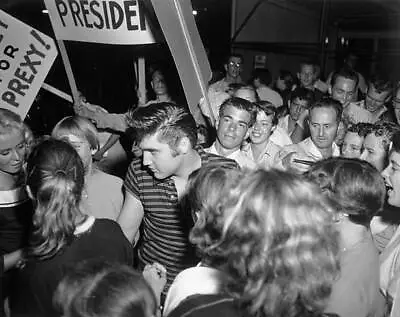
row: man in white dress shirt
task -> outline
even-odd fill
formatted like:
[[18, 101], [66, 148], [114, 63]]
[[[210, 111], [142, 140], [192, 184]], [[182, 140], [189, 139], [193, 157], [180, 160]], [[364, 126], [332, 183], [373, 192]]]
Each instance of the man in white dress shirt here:
[[[310, 108], [309, 113], [309, 123], [310, 137], [297, 144], [290, 145], [283, 148], [278, 156], [280, 163], [283, 168], [292, 170], [296, 172], [301, 173], [307, 170], [312, 162], [333, 156], [339, 156], [340, 152], [339, 148], [334, 142], [337, 132], [342, 112], [342, 107], [339, 102], [330, 98], [325, 98], [320, 101], [313, 103]], [[298, 160], [303, 160], [303, 162], [296, 161]]]

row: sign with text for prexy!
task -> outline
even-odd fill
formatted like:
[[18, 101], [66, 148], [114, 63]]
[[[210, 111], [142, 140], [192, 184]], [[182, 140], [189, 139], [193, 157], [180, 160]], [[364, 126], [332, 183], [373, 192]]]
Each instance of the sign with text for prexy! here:
[[0, 9], [0, 108], [6, 108], [17, 113], [23, 118], [25, 117], [48, 73], [57, 55], [57, 50], [56, 45], [53, 39], [18, 20], [9, 15]]
[[57, 39], [110, 44], [147, 44], [154, 43], [154, 39], [144, 15], [141, 9], [140, 0], [44, 0], [47, 9], [48, 9], [52, 25]]

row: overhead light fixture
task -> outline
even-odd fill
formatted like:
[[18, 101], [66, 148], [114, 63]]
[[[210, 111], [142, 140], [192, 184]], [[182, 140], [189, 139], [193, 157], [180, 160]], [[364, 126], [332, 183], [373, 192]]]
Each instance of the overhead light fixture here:
[[198, 11], [197, 10], [193, 10], [192, 12], [195, 17], [198, 13]]
[[42, 12], [44, 14], [48, 14], [48, 10], [47, 9], [43, 9]]

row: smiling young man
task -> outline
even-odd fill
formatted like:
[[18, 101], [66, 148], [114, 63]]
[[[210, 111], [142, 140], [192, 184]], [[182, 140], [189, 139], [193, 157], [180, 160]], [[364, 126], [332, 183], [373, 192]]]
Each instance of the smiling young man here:
[[236, 97], [229, 98], [221, 105], [219, 113], [219, 120], [217, 123], [217, 138], [213, 145], [210, 148], [206, 149], [207, 152], [215, 154], [235, 160], [239, 165], [240, 167], [251, 168], [255, 168], [256, 164], [241, 151], [241, 147], [244, 140], [249, 137], [250, 130], [256, 119], [256, 110], [254, 105], [250, 102], [244, 99]]
[[310, 137], [309, 137], [297, 144], [287, 146], [282, 149], [278, 156], [281, 161], [283, 168], [292, 170], [296, 172], [303, 172], [309, 169], [309, 164], [307, 164], [296, 162], [296, 160], [304, 160], [309, 162], [313, 162], [333, 156], [339, 156], [340, 152], [339, 147], [334, 143], [336, 136], [342, 112], [342, 107], [339, 102], [330, 98], [325, 98], [320, 101], [313, 103], [309, 110], [309, 123]]
[[135, 158], [132, 162], [128, 170], [124, 185], [126, 192], [124, 204], [118, 220], [128, 240], [133, 241], [137, 235], [141, 226], [141, 236], [138, 246], [138, 257], [140, 269], [156, 261], [166, 267], [167, 271], [167, 288], [179, 272], [195, 263], [197, 259], [194, 255], [188, 239], [188, 229], [184, 225], [181, 199], [184, 194], [187, 181], [189, 176], [192, 172], [209, 163], [220, 163], [226, 165], [238, 166], [234, 161], [215, 155], [207, 153], [200, 148], [195, 148], [197, 140], [196, 124], [191, 114], [182, 106], [170, 103], [160, 103], [137, 109], [132, 113], [129, 124], [135, 130], [137, 142], [143, 153], [143, 157]]

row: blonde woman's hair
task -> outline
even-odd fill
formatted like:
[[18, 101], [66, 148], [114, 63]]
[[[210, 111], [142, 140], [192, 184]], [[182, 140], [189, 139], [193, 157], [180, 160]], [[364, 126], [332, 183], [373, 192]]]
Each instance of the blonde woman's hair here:
[[92, 150], [98, 150], [100, 145], [99, 146], [98, 132], [95, 126], [87, 119], [83, 117], [77, 116], [70, 116], [66, 117], [57, 123], [52, 132], [52, 137], [59, 139], [61, 139], [67, 135], [70, 134], [81, 138], [87, 140]]

